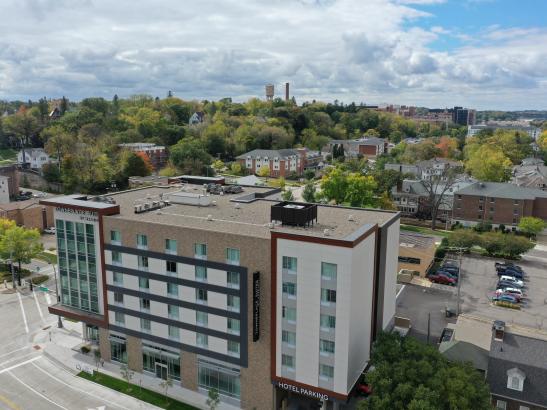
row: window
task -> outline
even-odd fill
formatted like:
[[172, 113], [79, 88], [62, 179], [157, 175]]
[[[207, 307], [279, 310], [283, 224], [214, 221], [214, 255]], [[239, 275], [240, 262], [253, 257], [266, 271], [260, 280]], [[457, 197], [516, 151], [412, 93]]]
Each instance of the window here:
[[196, 299], [198, 303], [205, 304], [207, 303], [208, 297], [207, 290], [203, 289], [196, 289]]
[[119, 272], [113, 272], [113, 282], [114, 284], [118, 284], [123, 285], [123, 274]]
[[176, 274], [177, 272], [177, 263], [172, 261], [166, 261], [166, 270], [168, 274]]
[[118, 292], [115, 292], [114, 295], [114, 302], [117, 303], [123, 304], [123, 294]]
[[141, 298], [140, 301], [140, 306], [141, 310], [150, 310], [150, 300], [148, 299]]
[[228, 310], [239, 312], [240, 310], [240, 298], [237, 296], [231, 295], [227, 295], [227, 304]]
[[170, 254], [177, 254], [177, 241], [172, 239], [165, 239], [165, 253]]
[[115, 323], [118, 325], [125, 325], [125, 316], [123, 313], [119, 312], [115, 312]]
[[207, 257], [207, 245], [202, 243], [196, 243], [195, 242], [194, 247], [195, 258], [202, 259], [206, 259]]
[[296, 334], [297, 333], [284, 330], [282, 330], [282, 342], [288, 345], [288, 346], [295, 347], [296, 345]]
[[320, 364], [319, 367], [319, 374], [321, 379], [332, 379], [334, 376], [334, 370], [333, 366], [326, 365], [324, 364]]
[[148, 290], [149, 288], [149, 279], [145, 277], [139, 277], [139, 288], [142, 289]]
[[227, 263], [235, 265], [239, 265], [240, 259], [240, 251], [239, 249], [231, 248], [227, 248], [226, 251], [226, 257]]
[[227, 328], [229, 333], [239, 335], [240, 333], [240, 321], [237, 319], [232, 318], [228, 318], [227, 321]]
[[484, 197], [479, 197], [479, 202], [484, 202]]
[[240, 285], [240, 277], [238, 272], [227, 272], [227, 283], [228, 287], [235, 288], [239, 289]]
[[507, 371], [507, 373], [508, 380], [507, 381], [507, 388], [510, 389], [519, 391], [523, 391], [523, 387], [526, 376], [522, 371], [517, 368], [513, 368]]
[[197, 266], [196, 264], [195, 269], [195, 278], [197, 281], [201, 281], [203, 282], [207, 281], [207, 268], [204, 266]]
[[501, 400], [497, 400], [496, 403], [496, 409], [499, 410], [506, 410], [506, 402]]
[[196, 342], [197, 346], [207, 348], [208, 346], [208, 335], [203, 334], [199, 333], [196, 333]]
[[167, 283], [167, 294], [173, 296], [178, 296], [178, 285], [174, 283]]
[[179, 319], [179, 307], [174, 305], [168, 305], [168, 317], [171, 319]]
[[494, 212], [494, 207], [490, 207], [490, 212]]
[[322, 279], [327, 280], [331, 280], [336, 281], [337, 277], [337, 265], [335, 264], [330, 263], [322, 262], [321, 267], [321, 275]]
[[228, 348], [227, 346], [228, 354], [238, 357], [240, 356], [240, 346], [239, 342], [230, 340], [228, 340]]
[[514, 205], [516, 205], [514, 206], [519, 205], [519, 200], [514, 200]]
[[495, 203], [495, 198], [490, 198], [490, 203]]
[[139, 255], [137, 258], [138, 260], [138, 268], [141, 270], [147, 271], [148, 269], [148, 257]]
[[519, 214], [519, 210], [518, 209], [514, 209], [514, 215], [518, 215]]
[[148, 248], [147, 241], [147, 236], [142, 234], [137, 234], [137, 248], [142, 249], [146, 249]]
[[321, 289], [321, 303], [324, 304], [336, 303], [336, 290], [326, 289]]
[[112, 251], [112, 264], [117, 265], [121, 265], [122, 263], [122, 256], [120, 252], [116, 251]]
[[520, 405], [519, 408], [519, 410], [530, 410], [530, 407], [526, 406], [524, 406]]
[[149, 319], [140, 318], [140, 326], [142, 331], [146, 332], [150, 332], [151, 330], [151, 323]]
[[483, 210], [483, 206], [481, 205], [479, 205], [479, 211], [482, 211]]
[[297, 259], [298, 258], [292, 257], [283, 256], [282, 265], [283, 270], [285, 270], [289, 273], [296, 273], [297, 271]]
[[283, 294], [287, 295], [289, 298], [293, 298], [293, 300], [296, 296], [296, 283], [288, 282], [283, 282], [282, 286], [282, 290]]
[[322, 330], [327, 330], [335, 329], [336, 323], [336, 317], [331, 315], [320, 314], [320, 326]]
[[111, 243], [117, 245], [121, 245], [121, 234], [119, 231], [111, 230], [110, 233], [110, 237]]
[[200, 311], [196, 311], [196, 323], [198, 326], [207, 327], [208, 325], [208, 314], [205, 312]]
[[180, 338], [180, 333], [179, 328], [174, 326], [168, 325], [168, 334], [169, 338], [179, 340]]
[[296, 309], [291, 307], [283, 306], [282, 309], [282, 317], [288, 321], [293, 323], [296, 322]]
[[294, 369], [295, 365], [295, 363], [294, 356], [283, 354], [282, 355], [282, 366], [289, 369]]
[[335, 343], [336, 342], [327, 340], [321, 339], [320, 340], [320, 354], [325, 355], [329, 355], [334, 354], [335, 350]]
[[127, 357], [126, 342], [124, 338], [119, 337], [111, 335], [110, 338], [111, 360], [114, 361], [127, 364]]
[[206, 361], [202, 359], [198, 359], [198, 386], [207, 390], [214, 388], [219, 391], [219, 394], [240, 399], [240, 371], [236, 368], [232, 368]]

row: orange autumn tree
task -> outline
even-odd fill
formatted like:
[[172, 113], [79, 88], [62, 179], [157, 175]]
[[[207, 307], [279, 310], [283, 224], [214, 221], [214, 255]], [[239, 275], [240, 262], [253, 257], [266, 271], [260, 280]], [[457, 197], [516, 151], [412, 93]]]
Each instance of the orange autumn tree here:
[[154, 170], [154, 168], [150, 160], [150, 157], [146, 153], [142, 151], [138, 151], [137, 153], [136, 151], [136, 155], [140, 157], [143, 161], [147, 170], [150, 171], [147, 173], [152, 173]]
[[435, 145], [440, 151], [442, 157], [447, 158], [454, 158], [458, 152], [458, 141], [456, 138], [452, 138], [448, 136], [442, 136], [439, 141], [439, 143]]

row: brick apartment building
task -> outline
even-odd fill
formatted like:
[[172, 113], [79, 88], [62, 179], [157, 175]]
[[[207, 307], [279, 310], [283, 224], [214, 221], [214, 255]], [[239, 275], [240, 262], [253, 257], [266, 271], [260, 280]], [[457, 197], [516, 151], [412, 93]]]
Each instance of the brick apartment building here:
[[119, 144], [120, 147], [131, 151], [137, 153], [141, 152], [147, 155], [155, 171], [162, 169], [167, 163], [168, 157], [167, 149], [163, 146], [159, 146], [153, 143], [127, 143], [123, 144]]
[[454, 193], [453, 216], [453, 222], [459, 222], [465, 226], [471, 226], [481, 222], [490, 222], [495, 228], [501, 224], [515, 229], [522, 217], [533, 216], [547, 221], [547, 192], [538, 189], [522, 187], [507, 183], [477, 182], [459, 190]]
[[388, 152], [388, 140], [381, 138], [364, 138], [357, 140], [331, 140], [327, 145], [327, 149], [331, 154], [335, 146], [342, 146], [344, 149], [344, 155], [347, 157], [355, 157], [359, 155], [369, 158], [374, 158]]
[[288, 177], [292, 172], [299, 176], [302, 175], [307, 165], [307, 150], [304, 148], [290, 149], [269, 150], [257, 149], [246, 153], [236, 157], [237, 162], [244, 168], [248, 170], [251, 174], [259, 173], [260, 169], [264, 167], [268, 167], [270, 177]]

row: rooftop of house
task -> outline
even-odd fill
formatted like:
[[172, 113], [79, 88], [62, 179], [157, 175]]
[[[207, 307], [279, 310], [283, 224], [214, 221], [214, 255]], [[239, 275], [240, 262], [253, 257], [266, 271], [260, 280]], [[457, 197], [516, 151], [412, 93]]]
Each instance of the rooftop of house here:
[[[264, 238], [270, 238], [271, 207], [280, 201], [268, 199], [269, 194], [278, 193], [271, 188], [257, 187], [245, 187], [244, 192], [237, 194], [213, 195], [205, 197], [203, 185], [185, 185], [157, 186], [141, 188], [110, 194], [106, 197], [113, 199], [114, 204], [82, 200], [69, 197], [58, 197], [41, 203], [55, 206], [64, 205], [80, 207], [98, 207], [97, 210], [119, 206], [119, 214], [114, 214], [108, 217], [145, 223], [161, 224], [221, 232]], [[284, 225], [275, 225], [275, 231], [307, 236], [324, 237], [334, 239], [351, 240], [376, 224], [380, 226], [394, 218], [398, 218], [398, 213], [390, 211], [358, 209], [321, 205], [317, 205], [317, 223], [309, 227], [299, 227]], [[163, 200], [170, 200], [171, 204], [161, 209], [139, 213], [135, 213], [135, 206], [149, 202]], [[197, 202], [200, 198], [206, 202], [211, 201], [210, 206], [204, 206], [176, 203], [173, 194], [185, 196]], [[255, 196], [265, 196], [264, 200]]]
[[286, 149], [272, 150], [260, 149], [256, 149], [249, 152], [240, 155], [235, 158], [240, 159], [246, 159], [247, 157], [256, 158], [262, 158], [266, 157], [271, 158], [276, 158], [274, 157], [283, 158], [300, 155], [299, 154], [298, 150], [294, 149]]
[[428, 249], [435, 246], [435, 238], [431, 236], [422, 235], [420, 234], [401, 231], [399, 237], [399, 246], [404, 247], [418, 249]]
[[530, 200], [533, 200], [537, 198], [547, 198], [547, 192], [538, 189], [519, 186], [509, 183], [487, 182], [476, 182], [455, 192], [457, 195], [481, 196], [499, 198]]

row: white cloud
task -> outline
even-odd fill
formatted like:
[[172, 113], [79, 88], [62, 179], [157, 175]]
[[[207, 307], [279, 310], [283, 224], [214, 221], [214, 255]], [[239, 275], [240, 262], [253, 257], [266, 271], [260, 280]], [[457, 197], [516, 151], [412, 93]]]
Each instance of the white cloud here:
[[547, 106], [547, 48], [547, 29], [487, 27], [478, 38], [469, 35], [467, 47], [450, 52], [433, 51], [430, 43], [454, 32], [436, 25], [427, 30], [413, 26], [414, 22], [431, 16], [412, 5], [440, 3], [436, 0], [206, 0], [196, 3], [167, 0], [129, 1], [89, 0], [80, 2], [65, 0], [6, 0], [0, 20], [4, 35], [0, 39], [0, 98], [31, 98], [66, 95], [74, 100], [92, 95], [110, 97], [115, 93], [124, 96], [140, 92], [163, 96], [171, 89], [182, 98], [214, 98], [230, 96], [240, 100], [254, 95], [262, 96], [265, 83], [281, 84], [288, 80], [298, 101], [309, 99], [402, 103], [446, 106], [456, 104], [492, 108], [543, 107]]

